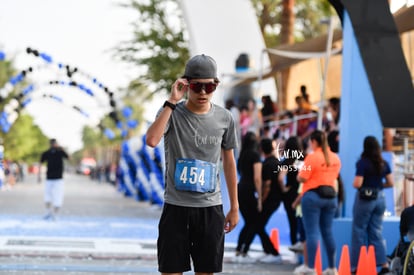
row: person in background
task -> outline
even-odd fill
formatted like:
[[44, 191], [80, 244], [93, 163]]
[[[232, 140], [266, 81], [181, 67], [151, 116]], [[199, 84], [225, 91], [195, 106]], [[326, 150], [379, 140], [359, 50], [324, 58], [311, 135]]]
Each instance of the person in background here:
[[414, 204], [413, 204], [402, 211], [400, 219], [400, 232], [401, 240], [405, 240], [406, 242], [410, 242], [414, 241]]
[[337, 131], [339, 131], [340, 111], [340, 98], [336, 97], [331, 97], [330, 99], [329, 97], [327, 109], [325, 115], [327, 122], [326, 128], [326, 132]]
[[320, 236], [322, 236], [325, 245], [326, 253], [328, 256], [328, 268], [323, 273], [323, 275], [336, 275], [337, 271], [335, 267], [336, 253], [336, 246], [332, 230], [332, 225], [337, 206], [337, 197], [336, 182], [341, 166], [341, 162], [337, 154], [330, 151], [325, 134], [325, 133], [319, 130], [315, 130], [310, 136], [310, 147], [313, 151], [305, 157], [303, 167], [301, 167], [297, 178], [299, 182], [303, 182], [303, 186], [301, 203], [303, 215], [303, 222], [306, 234], [306, 247], [308, 255], [308, 265], [303, 271], [305, 274], [316, 275], [315, 264], [315, 257]]
[[[241, 135], [240, 116], [240, 112], [239, 110], [232, 99], [227, 99], [225, 103], [225, 108], [230, 111], [232, 115], [235, 122], [236, 131], [237, 139], [237, 143], [239, 144], [241, 143], [241, 139], [242, 133]], [[239, 155], [239, 151], [238, 148], [235, 148], [234, 151], [235, 155], [235, 159], [237, 160]]]
[[256, 133], [257, 136], [260, 136], [261, 133], [260, 132], [262, 128], [262, 116], [260, 111], [257, 106], [256, 101], [252, 98], [250, 98], [247, 103], [248, 112], [251, 119], [251, 123], [250, 126], [248, 130], [249, 131]]
[[297, 222], [297, 226], [299, 235], [299, 241], [296, 245], [289, 247], [289, 251], [290, 250], [298, 254], [303, 254], [303, 264], [299, 265], [294, 269], [293, 274], [297, 275], [301, 275], [305, 274], [309, 271], [308, 262], [308, 256], [306, 248], [306, 236], [302, 218], [303, 216], [301, 203], [302, 195], [303, 183], [299, 184], [298, 192], [299, 194], [295, 200], [292, 204], [292, 208], [296, 211]]
[[[342, 179], [341, 174], [339, 174], [337, 179], [337, 183], [338, 197], [337, 195], [338, 200], [338, 204], [337, 211], [336, 210], [335, 218], [342, 217], [343, 215], [343, 208], [345, 197], [345, 193]], [[335, 153], [339, 153], [339, 145], [337, 141], [337, 138], [333, 135], [331, 134], [334, 132], [331, 132], [327, 134], [327, 141], [331, 151]], [[339, 132], [336, 132], [337, 135], [339, 135]]]
[[44, 190], [44, 200], [47, 213], [44, 217], [44, 219], [49, 220], [55, 220], [57, 214], [63, 203], [64, 191], [64, 182], [63, 178], [64, 166], [64, 159], [69, 159], [69, 155], [60, 147], [55, 139], [50, 139], [50, 148], [46, 151], [42, 153], [40, 160], [38, 178], [38, 182], [41, 183], [41, 167], [42, 163], [47, 162], [47, 168], [45, 185]]
[[401, 212], [400, 219], [400, 227], [399, 225], [400, 233], [400, 239], [393, 251], [389, 256], [387, 256], [390, 261], [389, 267], [391, 274], [402, 274], [403, 272], [405, 262], [407, 254], [409, 251], [410, 244], [414, 241], [414, 204], [408, 207], [407, 207]]
[[[317, 120], [315, 115], [314, 117], [312, 117], [300, 118], [297, 122], [297, 134], [301, 139], [303, 143], [305, 150], [306, 148], [308, 140], [309, 142], [309, 137], [312, 132], [317, 128]], [[297, 106], [296, 110], [294, 111], [294, 115], [297, 116], [310, 116], [316, 111], [312, 110], [311, 106], [305, 97], [301, 96], [296, 96], [295, 99]]]
[[[304, 152], [300, 138], [293, 136], [286, 141], [282, 152], [290, 153], [295, 152], [295, 157], [289, 156], [289, 154], [282, 160], [281, 165], [286, 168], [281, 170], [278, 176], [278, 180], [281, 187], [284, 192], [282, 197], [284, 206], [287, 216], [289, 222], [291, 247], [289, 249], [295, 252], [299, 252], [303, 251], [303, 245], [301, 241], [298, 241], [298, 218], [296, 215], [296, 209], [292, 205], [298, 196], [299, 182], [297, 181], [297, 177], [299, 169], [303, 164], [304, 156]], [[281, 155], [281, 152], [277, 153]]]
[[383, 218], [386, 207], [385, 196], [383, 192], [384, 188], [392, 187], [394, 183], [390, 166], [382, 157], [381, 152], [381, 148], [377, 139], [373, 136], [368, 136], [364, 139], [363, 146], [363, 151], [356, 165], [356, 175], [354, 179], [353, 185], [358, 191], [355, 197], [353, 208], [352, 236], [351, 249], [351, 270], [356, 273], [356, 269], [358, 264], [360, 250], [361, 246], [366, 245], [366, 246], [373, 245], [375, 249], [376, 263], [382, 266], [381, 271], [377, 274], [386, 274], [390, 272], [386, 256], [385, 242], [382, 233]]
[[238, 197], [241, 214], [244, 220], [244, 225], [239, 234], [234, 261], [240, 263], [251, 263], [256, 261], [256, 259], [250, 257], [248, 253], [251, 244], [257, 231], [257, 227], [259, 214], [262, 210], [262, 164], [260, 155], [258, 138], [255, 132], [247, 132], [245, 136], [243, 137], [239, 160], [238, 159], [237, 168], [240, 176], [238, 186]]
[[262, 123], [263, 127], [261, 132], [261, 136], [264, 137], [271, 138], [273, 134], [273, 129], [274, 127], [273, 123], [277, 117], [277, 110], [276, 105], [271, 98], [270, 95], [265, 95], [261, 98], [263, 106], [260, 110], [262, 119]]
[[266, 231], [266, 226], [270, 218], [279, 207], [282, 200], [282, 191], [278, 181], [278, 167], [280, 164], [274, 153], [275, 147], [272, 140], [267, 138], [263, 138], [260, 143], [260, 148], [264, 157], [262, 164], [262, 210], [259, 214], [259, 219], [257, 225], [257, 233], [260, 238], [264, 252], [266, 255], [258, 261], [265, 263], [274, 263], [278, 264], [282, 263], [282, 258], [278, 250], [274, 246], [269, 237], [269, 235]]
[[311, 109], [311, 105], [310, 101], [309, 94], [307, 91], [307, 86], [305, 85], [301, 85], [300, 88], [300, 92], [301, 96], [304, 100], [306, 105], [310, 106], [309, 107], [309, 109]]
[[[233, 150], [237, 147], [237, 139], [234, 119], [229, 111], [211, 102], [214, 92], [219, 84], [216, 62], [212, 57], [203, 54], [194, 56], [186, 63], [184, 75], [173, 83], [170, 96], [158, 113], [156, 118], [147, 131], [145, 143], [151, 147], [156, 147], [163, 137], [165, 150], [166, 176], [164, 199], [164, 204], [158, 227], [159, 233], [157, 243], [158, 269], [161, 274], [172, 274], [176, 275], [191, 270], [191, 262], [196, 275], [207, 275], [222, 271], [224, 252], [224, 243], [225, 233], [231, 232], [237, 224], [239, 219], [239, 206], [237, 198], [237, 173]], [[224, 215], [219, 171], [221, 158], [225, 179], [227, 186], [230, 205], [227, 215]]]
[[240, 114], [240, 121], [241, 137], [242, 140], [245, 135], [246, 135], [250, 128], [253, 122], [251, 117], [249, 111], [248, 107], [246, 105], [242, 105], [239, 110]]

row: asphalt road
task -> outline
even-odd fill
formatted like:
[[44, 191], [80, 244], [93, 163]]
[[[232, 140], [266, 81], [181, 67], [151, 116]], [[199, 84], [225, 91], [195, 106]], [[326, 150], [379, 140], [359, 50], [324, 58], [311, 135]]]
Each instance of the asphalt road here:
[[[155, 245], [158, 219], [161, 212], [159, 207], [150, 205], [146, 202], [139, 202], [131, 198], [126, 198], [112, 185], [105, 183], [98, 183], [84, 176], [73, 174], [65, 174], [65, 198], [64, 205], [56, 222], [44, 221], [43, 184], [38, 184], [34, 175], [28, 175], [23, 183], [17, 183], [9, 189], [3, 187], [0, 193], [0, 274], [143, 274], [157, 274], [156, 250]], [[257, 275], [278, 274], [292, 274], [295, 265], [291, 263], [293, 257], [285, 247], [280, 247], [284, 261], [282, 265], [270, 264], [231, 264], [234, 246], [234, 242], [226, 242], [225, 263], [222, 274], [253, 274]], [[256, 256], [261, 255], [261, 246], [253, 245], [251, 255]]]

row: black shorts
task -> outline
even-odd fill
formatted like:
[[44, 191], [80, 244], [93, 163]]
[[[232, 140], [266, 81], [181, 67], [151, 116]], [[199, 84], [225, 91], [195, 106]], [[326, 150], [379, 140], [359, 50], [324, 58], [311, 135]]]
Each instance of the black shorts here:
[[222, 205], [202, 208], [177, 206], [165, 203], [159, 224], [159, 235], [157, 243], [158, 255], [158, 268], [160, 272], [167, 273], [181, 273], [191, 270], [191, 258], [193, 262], [195, 272], [212, 273], [221, 272], [222, 270], [224, 251], [224, 221], [225, 219]]

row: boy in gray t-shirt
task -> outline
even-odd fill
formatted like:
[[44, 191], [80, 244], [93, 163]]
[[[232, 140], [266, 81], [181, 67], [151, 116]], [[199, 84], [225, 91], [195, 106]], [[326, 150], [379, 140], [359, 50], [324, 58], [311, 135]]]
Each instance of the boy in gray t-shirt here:
[[[196, 55], [187, 62], [184, 76], [173, 83], [170, 99], [165, 102], [163, 108], [158, 114], [156, 119], [147, 131], [146, 142], [149, 146], [156, 146], [164, 135], [166, 172], [165, 203], [159, 224], [158, 251], [158, 264], [160, 273], [181, 273], [191, 270], [191, 260], [193, 261], [195, 273], [211, 274], [222, 271], [222, 267], [224, 251], [224, 233], [230, 232], [238, 223], [237, 178], [233, 149], [237, 147], [235, 124], [230, 112], [223, 108], [210, 102], [218, 83], [216, 63], [211, 57], [204, 55]], [[225, 217], [223, 211], [219, 177], [220, 157], [223, 162], [223, 167], [229, 195], [230, 209]], [[187, 92], [187, 100], [179, 102], [184, 96]]]

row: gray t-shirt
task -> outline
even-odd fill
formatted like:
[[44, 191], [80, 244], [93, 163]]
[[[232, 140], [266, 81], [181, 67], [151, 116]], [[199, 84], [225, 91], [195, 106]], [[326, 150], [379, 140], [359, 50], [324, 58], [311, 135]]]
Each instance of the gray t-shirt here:
[[[189, 207], [205, 207], [218, 205], [222, 204], [219, 173], [220, 165], [221, 149], [228, 150], [237, 148], [236, 132], [234, 120], [229, 111], [217, 105], [213, 104], [209, 112], [205, 114], [197, 114], [193, 113], [185, 107], [184, 102], [179, 102], [172, 114], [165, 130], [164, 138], [165, 150], [166, 175], [165, 202], [170, 204]], [[200, 187], [208, 186], [212, 188], [207, 191], [205, 190], [199, 191], [177, 190], [177, 181], [186, 188], [196, 186]]]

